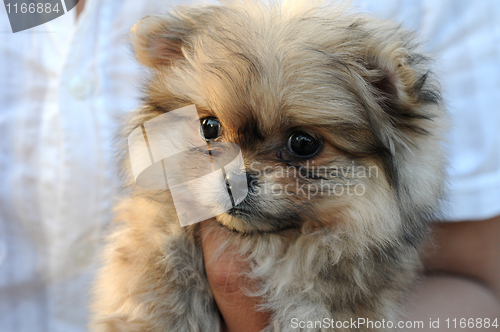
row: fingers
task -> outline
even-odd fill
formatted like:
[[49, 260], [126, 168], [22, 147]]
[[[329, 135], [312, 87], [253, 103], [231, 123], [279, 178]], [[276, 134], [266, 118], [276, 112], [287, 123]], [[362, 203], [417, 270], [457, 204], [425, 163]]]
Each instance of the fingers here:
[[226, 332], [258, 332], [265, 328], [269, 316], [264, 312], [256, 310], [260, 299], [246, 296], [241, 289], [243, 287], [252, 287], [248, 280], [241, 276], [241, 272], [247, 271], [248, 267], [242, 258], [237, 254], [236, 250], [229, 249], [217, 256], [216, 251], [218, 247], [224, 240], [224, 236], [223, 232], [210, 231], [210, 227], [205, 222], [202, 226], [202, 241], [207, 277], [215, 299], [224, 320]]

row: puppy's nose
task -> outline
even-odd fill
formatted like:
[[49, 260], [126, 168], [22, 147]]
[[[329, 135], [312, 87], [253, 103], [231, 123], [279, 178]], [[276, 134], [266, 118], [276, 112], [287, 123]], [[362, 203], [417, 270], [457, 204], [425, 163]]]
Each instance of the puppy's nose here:
[[256, 186], [256, 179], [253, 175], [248, 172], [246, 174], [247, 181], [247, 185], [249, 190]]
[[243, 201], [247, 196], [250, 191], [248, 180], [248, 174], [244, 174], [243, 172], [239, 173], [234, 173], [228, 172], [225, 176], [225, 182], [227, 190], [231, 200], [232, 206], [234, 207]]
[[[241, 174], [227, 173], [225, 177], [226, 186], [229, 190], [233, 190], [235, 186], [236, 183], [240, 187], [242, 183], [241, 183], [244, 178]], [[246, 173], [246, 179], [248, 191], [249, 190], [256, 186], [256, 178], [251, 174], [247, 172]]]

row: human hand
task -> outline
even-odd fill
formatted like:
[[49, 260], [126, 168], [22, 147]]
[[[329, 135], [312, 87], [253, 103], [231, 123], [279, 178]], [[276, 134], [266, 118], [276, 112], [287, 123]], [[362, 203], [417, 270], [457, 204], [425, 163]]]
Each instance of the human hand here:
[[249, 281], [239, 274], [248, 268], [242, 257], [239, 257], [236, 250], [226, 250], [219, 256], [215, 258], [216, 251], [223, 238], [220, 232], [212, 231], [208, 223], [210, 222], [204, 222], [201, 227], [202, 243], [207, 277], [216, 302], [224, 320], [223, 329], [224, 332], [259, 332], [265, 328], [269, 319], [269, 315], [265, 312], [256, 310], [261, 299], [246, 296], [242, 290], [243, 286], [249, 287]]

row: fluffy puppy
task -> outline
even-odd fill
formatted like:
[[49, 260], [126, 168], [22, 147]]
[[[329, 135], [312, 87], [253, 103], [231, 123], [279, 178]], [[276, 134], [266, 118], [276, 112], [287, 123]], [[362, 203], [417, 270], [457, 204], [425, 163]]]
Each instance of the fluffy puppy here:
[[[416, 277], [419, 266], [419, 248], [427, 236], [430, 222], [437, 217], [444, 186], [443, 157], [441, 139], [446, 116], [440, 101], [440, 93], [429, 70], [428, 58], [420, 52], [411, 34], [391, 23], [354, 13], [338, 4], [334, 6], [309, 1], [297, 2], [228, 1], [219, 6], [181, 7], [171, 14], [146, 17], [132, 29], [131, 40], [138, 61], [151, 69], [151, 76], [145, 87], [144, 105], [131, 119], [123, 134], [125, 138], [135, 128], [155, 117], [190, 104], [195, 104], [200, 118], [201, 133], [208, 141], [233, 142], [241, 148], [248, 180], [248, 196], [235, 207], [207, 221], [206, 226], [221, 239], [220, 252], [230, 245], [246, 258], [250, 269], [244, 273], [254, 286], [248, 294], [263, 297], [262, 309], [271, 312], [270, 324], [264, 331], [351, 331], [350, 326], [333, 328], [325, 324], [293, 328], [293, 321], [322, 321], [326, 318], [342, 321], [361, 318], [377, 321], [397, 321], [398, 309], [405, 291]], [[140, 331], [215, 332], [221, 329], [220, 316], [205, 275], [199, 224], [180, 227], [169, 190], [145, 190], [137, 187], [129, 175], [126, 196], [117, 206], [116, 224], [105, 253], [105, 263], [96, 282], [93, 324], [93, 331]], [[123, 162], [126, 175], [130, 173], [130, 161], [124, 150]], [[360, 324], [355, 331], [384, 330]]]

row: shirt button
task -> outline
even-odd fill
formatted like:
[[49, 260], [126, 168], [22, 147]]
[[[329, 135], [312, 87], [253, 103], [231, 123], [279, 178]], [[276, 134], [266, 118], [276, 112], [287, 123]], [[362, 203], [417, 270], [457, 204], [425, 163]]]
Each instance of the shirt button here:
[[7, 255], [7, 246], [5, 242], [1, 241], [0, 242], [0, 266], [2, 266], [6, 259]]
[[69, 90], [71, 95], [76, 99], [83, 100], [87, 98], [92, 94], [93, 90], [93, 84], [92, 80], [85, 76], [81, 75], [76, 75], [70, 79], [69, 84]]

